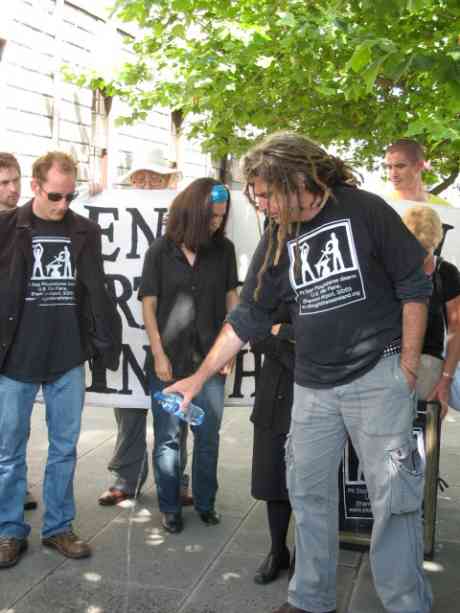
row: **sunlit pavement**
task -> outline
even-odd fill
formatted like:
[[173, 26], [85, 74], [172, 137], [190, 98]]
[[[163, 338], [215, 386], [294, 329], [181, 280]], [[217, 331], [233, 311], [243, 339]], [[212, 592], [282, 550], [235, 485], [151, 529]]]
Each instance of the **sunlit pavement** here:
[[[111, 483], [106, 467], [114, 443], [114, 419], [111, 409], [86, 407], [80, 444], [76, 484], [78, 514], [74, 530], [93, 544], [94, 556], [86, 560], [66, 560], [54, 551], [43, 548], [40, 543], [41, 505], [41, 482], [47, 447], [43, 408], [37, 404], [34, 413], [29, 452], [29, 480], [33, 494], [40, 500], [39, 510], [27, 512], [27, 519], [32, 525], [29, 550], [16, 567], [0, 571], [0, 613], [268, 613], [286, 600], [287, 574], [268, 586], [259, 586], [253, 583], [254, 572], [269, 549], [264, 505], [253, 500], [249, 491], [252, 442], [252, 427], [248, 422], [249, 409], [241, 407], [227, 407], [223, 426], [220, 462], [220, 487], [217, 506], [222, 515], [222, 524], [207, 528], [190, 507], [184, 510], [185, 530], [179, 535], [169, 535], [162, 529], [151, 474], [141, 498], [135, 503], [130, 500], [115, 508], [98, 506], [97, 497]], [[458, 613], [460, 593], [458, 578], [460, 554], [460, 414], [452, 413], [444, 427], [441, 462], [441, 474], [451, 486], [439, 497], [436, 558], [426, 565], [432, 581], [436, 602], [433, 613]], [[338, 580], [338, 612], [343, 613], [384, 613], [372, 586], [367, 554], [341, 550]]]

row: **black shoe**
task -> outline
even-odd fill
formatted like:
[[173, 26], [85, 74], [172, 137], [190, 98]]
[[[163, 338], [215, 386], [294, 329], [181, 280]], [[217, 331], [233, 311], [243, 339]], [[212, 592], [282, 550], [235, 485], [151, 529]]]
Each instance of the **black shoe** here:
[[212, 510], [203, 512], [199, 512], [199, 515], [201, 519], [205, 524], [210, 525], [216, 525], [220, 523], [221, 519], [221, 515], [218, 513], [213, 509]]
[[287, 548], [279, 554], [270, 552], [258, 569], [254, 577], [254, 582], [261, 585], [269, 583], [273, 581], [278, 577], [280, 570], [288, 569], [290, 565], [290, 556], [289, 551]]
[[29, 491], [27, 491], [24, 503], [24, 510], [34, 510], [37, 508], [38, 504], [36, 500]]
[[167, 532], [171, 533], [180, 533], [183, 529], [183, 521], [181, 513], [162, 513], [162, 525]]

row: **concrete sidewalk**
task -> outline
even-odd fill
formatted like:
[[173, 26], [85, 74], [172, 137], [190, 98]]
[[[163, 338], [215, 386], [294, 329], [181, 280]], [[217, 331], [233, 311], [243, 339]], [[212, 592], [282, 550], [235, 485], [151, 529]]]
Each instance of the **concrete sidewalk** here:
[[[286, 600], [287, 574], [272, 584], [260, 586], [253, 583], [254, 572], [269, 549], [264, 505], [253, 500], [249, 492], [253, 427], [248, 422], [249, 409], [240, 407], [227, 407], [222, 434], [218, 507], [224, 517], [220, 526], [206, 527], [192, 509], [184, 509], [185, 529], [180, 535], [171, 535], [162, 530], [151, 474], [141, 498], [135, 503], [128, 501], [115, 508], [99, 507], [97, 497], [111, 482], [106, 467], [114, 442], [114, 421], [111, 409], [86, 407], [80, 444], [76, 484], [78, 510], [75, 530], [93, 544], [94, 556], [86, 560], [67, 560], [54, 551], [42, 548], [40, 541], [42, 475], [47, 451], [47, 439], [42, 406], [37, 405], [34, 412], [29, 454], [29, 478], [32, 491], [40, 500], [40, 509], [26, 513], [32, 527], [28, 552], [16, 568], [0, 571], [0, 613], [268, 613]], [[460, 414], [451, 413], [444, 426], [441, 461], [441, 474], [451, 487], [439, 496], [436, 558], [425, 565], [432, 581], [436, 603], [432, 613], [457, 613], [460, 609], [460, 587], [457, 575], [460, 556]], [[372, 585], [367, 554], [341, 550], [338, 580], [338, 612], [343, 613], [384, 613]]]

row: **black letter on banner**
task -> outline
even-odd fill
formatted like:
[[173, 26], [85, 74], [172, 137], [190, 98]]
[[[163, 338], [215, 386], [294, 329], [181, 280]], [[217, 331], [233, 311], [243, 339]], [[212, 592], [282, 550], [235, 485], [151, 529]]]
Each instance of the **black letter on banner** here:
[[130, 213], [132, 217], [132, 234], [131, 238], [132, 242], [131, 247], [131, 251], [126, 255], [127, 259], [137, 259], [142, 256], [137, 252], [138, 246], [138, 228], [140, 228], [145, 236], [149, 245], [152, 243], [155, 238], [152, 231], [147, 223], [140, 213], [138, 209], [132, 208], [127, 208], [126, 211]]
[[[250, 371], [243, 369], [244, 356], [252, 352], [248, 349], [239, 351], [236, 358], [234, 382], [232, 395], [231, 393], [228, 398], [243, 398], [244, 396], [241, 391], [242, 382], [244, 378], [248, 377], [257, 379], [259, 375], [262, 361], [261, 360], [262, 354], [259, 352], [253, 353], [254, 359], [255, 369]], [[252, 398], [255, 394], [255, 390], [251, 395]]]
[[[122, 275], [117, 275], [107, 274], [105, 277], [108, 288], [116, 303], [120, 308], [126, 317], [129, 327], [141, 329], [144, 327], [137, 323], [128, 305], [128, 301], [132, 298], [133, 293], [130, 282], [127, 278]], [[122, 288], [122, 294], [117, 295], [115, 283], [119, 282]]]
[[[141, 283], [142, 277], [134, 277], [133, 280], [133, 292], [138, 292], [139, 288]], [[145, 327], [146, 326], [143, 325], [139, 326], [141, 329], [145, 329]]]
[[164, 234], [165, 221], [166, 211], [167, 213], [167, 208], [155, 208], [154, 210], [158, 213], [157, 228], [156, 239]]
[[454, 229], [454, 226], [447, 224], [443, 223], [442, 225], [443, 231], [443, 236], [441, 241], [435, 251], [435, 255], [441, 255], [442, 250], [445, 240], [447, 234], [449, 230]]
[[134, 277], [133, 280], [133, 291], [136, 292], [138, 291], [141, 283], [142, 277]]
[[[85, 206], [89, 212], [89, 219], [99, 224], [99, 216], [103, 214], [111, 214], [116, 221], [118, 221], [119, 217], [117, 208], [110, 207], [92, 206]], [[113, 222], [106, 228], [101, 229], [101, 234], [106, 236], [110, 242], [113, 242], [113, 235], [114, 227]], [[103, 260], [112, 261], [116, 261], [120, 250], [119, 246], [109, 255], [103, 254]]]
[[103, 393], [106, 394], [112, 393], [116, 393], [118, 391], [114, 388], [109, 388], [107, 385], [107, 369], [104, 368], [101, 358], [97, 358], [91, 363], [90, 361], [91, 381], [91, 385], [85, 389], [89, 392]]
[[[122, 348], [122, 388], [118, 393], [126, 395], [132, 395], [132, 391], [129, 387], [129, 366], [130, 366], [143, 389], [145, 394], [148, 395], [148, 384], [147, 377], [143, 369], [139, 365], [129, 345], [123, 343]], [[149, 348], [148, 345], [142, 346], [147, 355]]]

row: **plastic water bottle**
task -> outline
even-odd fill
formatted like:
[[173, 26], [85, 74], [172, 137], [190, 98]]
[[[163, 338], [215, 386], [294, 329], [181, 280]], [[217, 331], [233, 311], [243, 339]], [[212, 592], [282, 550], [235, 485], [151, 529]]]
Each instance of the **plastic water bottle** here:
[[179, 394], [171, 393], [169, 394], [158, 391], [154, 393], [154, 397], [158, 402], [163, 410], [178, 417], [180, 419], [187, 422], [192, 425], [197, 426], [201, 425], [204, 419], [204, 411], [199, 407], [190, 402], [190, 404], [186, 414], [179, 408], [183, 399]]

